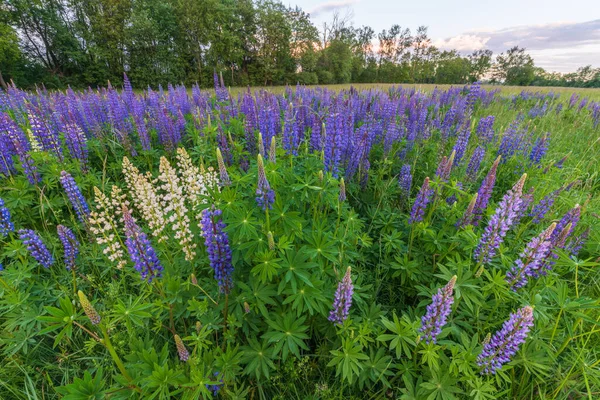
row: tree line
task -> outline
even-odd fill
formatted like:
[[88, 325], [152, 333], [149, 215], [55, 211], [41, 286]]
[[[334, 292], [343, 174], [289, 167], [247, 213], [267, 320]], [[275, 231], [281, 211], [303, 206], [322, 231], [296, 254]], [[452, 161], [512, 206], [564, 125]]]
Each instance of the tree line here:
[[110, 82], [120, 85], [125, 72], [136, 87], [165, 85], [169, 83], [198, 84], [203, 87], [213, 86], [213, 71], [220, 71], [227, 86], [258, 86], [290, 84], [378, 83], [417, 83], [460, 84], [483, 80], [514, 85], [538, 85], [600, 87], [600, 70], [585, 66], [572, 74], [551, 74], [535, 66], [532, 58], [523, 48], [515, 47], [495, 56], [490, 50], [479, 50], [467, 55], [454, 50], [442, 50], [433, 45], [425, 26], [421, 26], [415, 31], [396, 25], [377, 33], [370, 26], [354, 27], [347, 16], [335, 13], [332, 20], [319, 29], [312, 23], [309, 14], [297, 7], [289, 7], [272, 0], [4, 0], [0, 8], [0, 85], [5, 87], [11, 79], [19, 88], [43, 84], [49, 88], [103, 86]]

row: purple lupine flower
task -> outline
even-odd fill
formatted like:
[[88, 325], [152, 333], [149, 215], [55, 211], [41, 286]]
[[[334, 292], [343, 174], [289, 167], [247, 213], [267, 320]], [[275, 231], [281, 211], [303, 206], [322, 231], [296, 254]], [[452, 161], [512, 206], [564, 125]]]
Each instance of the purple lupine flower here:
[[456, 227], [459, 228], [463, 228], [465, 227], [473, 224], [473, 220], [474, 216], [473, 212], [477, 201], [478, 195], [479, 194], [475, 193], [464, 213], [461, 219], [459, 219], [456, 223]]
[[48, 127], [45, 122], [36, 115], [36, 114], [40, 112], [32, 107], [30, 107], [28, 117], [30, 124], [32, 133], [45, 151], [53, 153], [62, 163], [63, 159], [62, 150], [57, 132], [56, 132]]
[[551, 238], [552, 241], [555, 246], [559, 244], [559, 237], [561, 234], [562, 230], [566, 228], [570, 223], [570, 228], [567, 234], [568, 237], [573, 231], [576, 227], [580, 219], [581, 213], [581, 206], [577, 203], [573, 208], [566, 213], [557, 224], [556, 229]]
[[498, 155], [502, 155], [502, 162], [504, 163], [508, 161], [518, 151], [522, 150], [523, 146], [523, 142], [524, 136], [523, 132], [519, 129], [524, 117], [520, 114], [511, 124], [508, 129], [504, 132], [498, 151]]
[[24, 133], [12, 119], [7, 114], [3, 113], [0, 116], [0, 130], [4, 130], [8, 136], [18, 156], [25, 174], [30, 184], [34, 185], [40, 181], [40, 177], [35, 166], [34, 162], [29, 153], [30, 146]]
[[201, 220], [200, 224], [206, 247], [211, 267], [213, 268], [221, 293], [229, 294], [233, 286], [232, 276], [233, 270], [232, 258], [228, 235], [224, 230], [225, 225], [221, 218], [222, 211], [218, 209], [204, 209], [201, 214]]
[[5, 205], [4, 200], [0, 198], [0, 237], [4, 237], [8, 235], [9, 232], [13, 232], [15, 228], [13, 223], [11, 220], [11, 215], [9, 209]]
[[445, 156], [441, 159], [438, 165], [436, 172], [436, 176], [443, 182], [447, 182], [450, 176], [451, 170], [454, 164], [454, 160], [455, 158], [456, 152], [453, 150], [449, 158]]
[[411, 164], [404, 164], [401, 169], [399, 176], [399, 186], [401, 190], [402, 195], [408, 199], [410, 193], [412, 182]]
[[534, 145], [529, 156], [530, 161], [534, 164], [539, 165], [541, 162], [541, 160], [546, 153], [548, 149], [549, 135], [547, 132], [543, 137], [539, 138]]
[[515, 313], [511, 314], [509, 320], [504, 323], [502, 329], [496, 332], [487, 344], [483, 346], [483, 349], [477, 358], [477, 363], [482, 369], [482, 374], [494, 374], [516, 354], [520, 345], [525, 342], [530, 329], [534, 324], [533, 309], [530, 305], [520, 309]]
[[350, 308], [352, 304], [353, 286], [351, 275], [351, 267], [348, 267], [342, 280], [338, 284], [335, 294], [333, 305], [329, 315], [328, 320], [337, 324], [342, 324], [348, 317]]
[[175, 334], [174, 337], [175, 342], [178, 354], [179, 357], [181, 361], [186, 362], [189, 358], [189, 352], [185, 346], [181, 338], [178, 334]]
[[62, 225], [58, 225], [57, 230], [58, 236], [63, 246], [64, 254], [64, 262], [67, 269], [68, 270], [74, 269], [76, 265], [75, 264], [76, 259], [79, 253], [79, 243], [74, 234], [70, 229]]
[[430, 182], [429, 177], [426, 177], [422, 186], [414, 202], [409, 221], [410, 225], [411, 224], [422, 221], [428, 204], [430, 201], [434, 191], [430, 189], [429, 182]]
[[574, 107], [577, 102], [579, 98], [579, 95], [576, 93], [572, 93], [572, 94], [569, 101], [569, 108], [570, 108]]
[[88, 154], [87, 141], [85, 135], [83, 131], [77, 124], [73, 123], [69, 123], [65, 125], [65, 141], [71, 157], [78, 160], [81, 164], [82, 170], [85, 171], [86, 169]]
[[483, 181], [478, 191], [478, 195], [473, 213], [473, 217], [472, 222], [474, 226], [478, 225], [487, 208], [490, 199], [492, 194], [495, 183], [497, 170], [498, 166], [500, 162], [500, 156], [498, 156], [494, 162], [488, 173], [486, 177]]
[[589, 236], [590, 232], [590, 227], [584, 230], [581, 234], [574, 238], [569, 241], [569, 243], [565, 245], [564, 250], [573, 256], [577, 256], [583, 247], [587, 240]]
[[497, 118], [491, 115], [480, 119], [477, 125], [477, 136], [480, 142], [484, 144], [488, 144], [494, 140], [494, 123]]
[[[16, 154], [16, 149], [15, 149], [9, 136], [2, 133], [0, 133], [0, 175], [9, 176], [13, 175], [16, 171], [13, 160], [13, 155]], [[0, 124], [0, 131], [2, 128]]]
[[35, 231], [28, 229], [22, 229], [18, 231], [19, 238], [27, 247], [30, 254], [34, 259], [44, 267], [48, 268], [54, 263], [54, 259], [48, 249], [45, 245], [40, 237]]
[[521, 207], [522, 199], [522, 192], [527, 173], [523, 175], [516, 184], [504, 196], [500, 202], [494, 214], [491, 218], [483, 234], [479, 243], [474, 252], [474, 257], [480, 264], [486, 264], [491, 261], [500, 245], [503, 241], [506, 234], [513, 224]]
[[[212, 392], [213, 397], [216, 396], [221, 388], [222, 382], [222, 378], [219, 382], [219, 384], [215, 384], [209, 385], [211, 384], [206, 384], [205, 387]], [[214, 377], [218, 377], [219, 373], [217, 372], [216, 371], [213, 375]]]
[[561, 103], [557, 104], [557, 105], [555, 109], [556, 114], [558, 114], [562, 111], [563, 107], [563, 105], [564, 104]]
[[438, 289], [437, 293], [432, 296], [432, 303], [427, 306], [427, 313], [421, 318], [422, 323], [419, 332], [427, 344], [432, 343], [430, 342], [436, 343], [437, 337], [441, 332], [442, 328], [446, 323], [447, 319], [451, 312], [451, 307], [454, 301], [453, 292], [457, 277], [455, 274], [451, 279], [444, 287]]
[[476, 81], [477, 82], [472, 83], [466, 98], [466, 103], [467, 113], [472, 114], [475, 103], [479, 97], [481, 88], [480, 86], [480, 82]]
[[257, 156], [258, 162], [258, 179], [256, 193], [256, 201], [259, 206], [264, 210], [271, 209], [273, 204], [275, 200], [275, 192], [271, 188], [266, 176], [263, 160], [260, 154]]
[[67, 171], [62, 171], [61, 174], [60, 181], [71, 204], [75, 210], [77, 216], [80, 221], [85, 224], [90, 213], [88, 205], [78, 186], [71, 175]]
[[283, 137], [282, 136], [283, 147], [289, 155], [290, 154], [297, 155], [297, 151], [300, 144], [301, 139], [301, 135], [300, 128], [297, 121], [297, 115], [295, 115], [294, 110], [293, 103], [290, 103], [285, 112], [284, 126]]
[[562, 187], [558, 189], [553, 191], [540, 200], [540, 202], [534, 206], [532, 210], [529, 214], [533, 218], [532, 223], [536, 224], [540, 223], [544, 218], [547, 213], [553, 205], [556, 199], [562, 191]]
[[514, 291], [526, 285], [529, 277], [538, 277], [540, 268], [543, 262], [546, 258], [551, 250], [552, 246], [550, 239], [551, 235], [555, 229], [557, 223], [554, 223], [539, 235], [531, 240], [528, 244], [525, 249], [520, 255], [514, 266], [506, 273], [506, 281], [509, 287]]
[[534, 194], [535, 188], [531, 187], [527, 193], [523, 194], [521, 204], [517, 213], [517, 216], [513, 224], [516, 226], [520, 221], [527, 213], [534, 200]]
[[341, 178], [340, 182], [340, 186], [338, 199], [340, 203], [344, 202], [346, 199], [346, 188], [345, 183], [343, 178]]
[[468, 164], [466, 172], [468, 182], [469, 181], [474, 181], [479, 171], [481, 163], [485, 155], [485, 148], [479, 145], [474, 151]]
[[[446, 198], [446, 203], [450, 206], [457, 202], [458, 198], [456, 193], [455, 193], [450, 196]], [[456, 184], [456, 188], [460, 190], [463, 190], [463, 186], [462, 182], [457, 182]]]
[[470, 120], [466, 120], [461, 129], [459, 133], [455, 144], [453, 150], [455, 152], [454, 165], [459, 165], [463, 158], [465, 154], [469, 141], [471, 133]]
[[147, 236], [136, 223], [129, 210], [124, 204], [122, 210], [126, 242], [125, 242], [128, 252], [136, 270], [140, 273], [141, 278], [150, 282], [155, 278], [162, 276], [163, 268], [153, 247]]

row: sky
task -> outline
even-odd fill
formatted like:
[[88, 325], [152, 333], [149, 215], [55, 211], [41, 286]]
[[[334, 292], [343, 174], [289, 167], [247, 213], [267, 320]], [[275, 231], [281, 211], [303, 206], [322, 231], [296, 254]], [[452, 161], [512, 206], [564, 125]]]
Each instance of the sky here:
[[443, 49], [456, 49], [466, 54], [479, 49], [491, 49], [496, 55], [515, 45], [526, 48], [534, 59], [536, 65], [549, 71], [572, 72], [581, 66], [590, 65], [600, 68], [600, 0], [502, 0], [498, 1], [472, 0], [423, 0], [419, 1], [385, 0], [333, 0], [329, 1], [311, 0], [288, 0], [290, 5], [297, 5], [310, 14], [317, 27], [322, 28], [324, 22], [330, 21], [336, 9], [341, 15], [351, 12], [353, 25], [357, 27], [369, 25], [378, 33], [396, 24], [414, 30], [421, 25], [427, 26], [434, 45]]

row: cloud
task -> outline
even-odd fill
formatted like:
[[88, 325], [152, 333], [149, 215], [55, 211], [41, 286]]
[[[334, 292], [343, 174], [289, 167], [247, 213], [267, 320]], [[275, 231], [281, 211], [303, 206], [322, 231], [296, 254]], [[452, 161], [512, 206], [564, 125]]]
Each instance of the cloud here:
[[345, 8], [352, 5], [357, 3], [359, 0], [343, 0], [339, 1], [332, 1], [320, 4], [308, 12], [312, 17], [316, 17], [320, 15], [320, 14], [324, 14], [338, 9]]
[[537, 25], [518, 26], [497, 30], [481, 30], [471, 31], [452, 37], [435, 41], [436, 46], [445, 49], [456, 49], [466, 53], [484, 48], [492, 50], [496, 54], [504, 51], [513, 46], [524, 47], [531, 54], [538, 65], [551, 70], [571, 71], [582, 65], [591, 64], [600, 68], [600, 19], [577, 23], [565, 22]]

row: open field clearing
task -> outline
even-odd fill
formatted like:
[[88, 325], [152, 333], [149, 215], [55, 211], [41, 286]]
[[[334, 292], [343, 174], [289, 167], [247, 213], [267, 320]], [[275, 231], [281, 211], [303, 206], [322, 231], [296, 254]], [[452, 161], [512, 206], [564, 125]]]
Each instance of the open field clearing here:
[[342, 85], [227, 89], [215, 75], [215, 90], [169, 85], [158, 90], [134, 91], [125, 76], [124, 87], [80, 91], [0, 90], [0, 399], [479, 399], [600, 399], [600, 89], [590, 89], [425, 85]]

